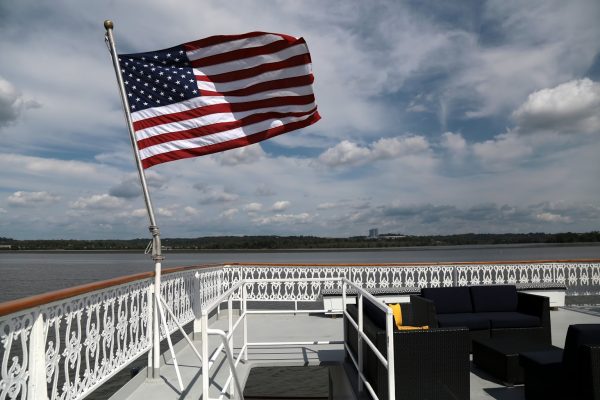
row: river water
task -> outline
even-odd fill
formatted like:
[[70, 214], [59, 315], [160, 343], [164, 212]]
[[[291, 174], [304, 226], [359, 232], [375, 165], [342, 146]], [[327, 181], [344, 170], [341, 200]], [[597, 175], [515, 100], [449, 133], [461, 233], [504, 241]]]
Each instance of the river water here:
[[[320, 251], [307, 250], [293, 251], [234, 251], [212, 252], [166, 252], [163, 267], [167, 267], [237, 262], [258, 263], [375, 263], [497, 261], [600, 259], [600, 243], [594, 244], [560, 245], [510, 245], [411, 247], [389, 250], [342, 250]], [[153, 263], [149, 256], [139, 252], [28, 252], [0, 251], [0, 302], [115, 277], [153, 270]]]

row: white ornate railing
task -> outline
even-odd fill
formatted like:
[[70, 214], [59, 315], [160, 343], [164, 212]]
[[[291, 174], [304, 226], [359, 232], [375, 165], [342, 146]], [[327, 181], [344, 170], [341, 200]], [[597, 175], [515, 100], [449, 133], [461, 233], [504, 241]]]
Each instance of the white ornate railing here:
[[[550, 262], [528, 263], [487, 263], [425, 264], [359, 265], [261, 265], [239, 264], [226, 266], [224, 279], [230, 282], [236, 282], [242, 279], [278, 279], [287, 281], [272, 283], [257, 283], [248, 289], [248, 300], [261, 301], [314, 301], [322, 295], [321, 290], [340, 289], [339, 278], [345, 278], [356, 284], [373, 289], [391, 289], [498, 284], [514, 284], [522, 287], [541, 288], [549, 286], [565, 286], [569, 295], [600, 295], [600, 262]], [[315, 283], [300, 285], [291, 281], [294, 279], [306, 279], [308, 278], [332, 279], [319, 285]]]
[[[0, 400], [52, 399], [75, 400], [83, 398], [135, 359], [147, 352], [152, 347], [153, 277], [146, 277], [73, 295], [33, 302], [23, 299], [21, 306], [0, 303]], [[389, 265], [231, 265], [208, 268], [187, 268], [163, 275], [161, 294], [181, 325], [194, 321], [194, 331], [198, 333], [200, 326], [199, 318], [204, 305], [210, 303], [241, 279], [254, 281], [247, 285], [247, 301], [313, 301], [321, 298], [325, 290], [341, 290], [339, 278], [344, 278], [361, 287], [380, 290], [419, 287], [458, 286], [488, 284], [511, 284], [536, 287], [557, 285], [566, 286], [568, 294], [600, 294], [600, 260], [585, 262], [488, 263]], [[169, 334], [177, 329], [177, 324], [167, 315]], [[162, 328], [161, 339], [167, 334]], [[271, 282], [258, 282], [267, 279]]]
[[[145, 278], [41, 305], [0, 317], [0, 378], [0, 399], [54, 399], [68, 400], [81, 399], [151, 348], [152, 342], [152, 314], [153, 278]], [[161, 294], [182, 326], [195, 319], [195, 310], [201, 309], [202, 304], [215, 298], [221, 292], [223, 269], [219, 268], [188, 269], [162, 276]], [[168, 316], [167, 321], [170, 334], [177, 329], [175, 322]], [[166, 337], [166, 332], [161, 328], [161, 339]]]

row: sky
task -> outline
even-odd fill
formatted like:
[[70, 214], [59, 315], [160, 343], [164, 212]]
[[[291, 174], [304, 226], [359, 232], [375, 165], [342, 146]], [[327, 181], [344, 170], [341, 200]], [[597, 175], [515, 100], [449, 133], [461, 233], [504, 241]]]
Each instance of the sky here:
[[322, 120], [315, 125], [251, 146], [212, 155], [157, 165], [145, 171], [162, 237], [188, 237], [230, 235], [312, 235], [338, 237], [365, 235], [374, 227], [380, 232], [419, 235], [467, 233], [586, 232], [600, 228], [600, 4], [597, 0], [402, 1], [155, 1], [61, 1], [0, 1], [0, 237], [19, 239], [124, 239], [148, 236], [148, 221], [110, 57], [104, 42], [104, 19], [114, 20], [117, 51], [127, 53], [157, 50], [213, 35], [262, 31], [283, 33], [306, 38], [313, 62], [314, 90]]

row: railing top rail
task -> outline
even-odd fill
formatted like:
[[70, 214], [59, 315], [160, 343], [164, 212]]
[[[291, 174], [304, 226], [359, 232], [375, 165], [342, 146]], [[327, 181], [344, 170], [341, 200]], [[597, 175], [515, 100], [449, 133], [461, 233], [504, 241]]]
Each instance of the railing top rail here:
[[237, 262], [231, 263], [224, 263], [225, 266], [243, 266], [290, 267], [334, 267], [357, 266], [372, 266], [377, 267], [392, 266], [396, 266], [400, 267], [405, 266], [458, 266], [481, 265], [496, 265], [519, 264], [535, 264], [558, 263], [600, 263], [600, 259], [561, 259], [555, 260], [550, 259], [546, 260], [514, 260], [492, 261], [455, 262], [416, 262], [394, 263], [266, 263], [262, 262], [250, 263], [241, 263]]
[[214, 299], [209, 303], [205, 305], [202, 309], [202, 315], [208, 314], [222, 302], [234, 293], [242, 285], [246, 284], [245, 280], [240, 280], [234, 284], [226, 291]]
[[[30, 308], [73, 297], [83, 294], [135, 281], [154, 277], [154, 271], [133, 274], [85, 284], [32, 296], [0, 303], [0, 317]], [[192, 266], [167, 268], [162, 271], [162, 274], [170, 274], [183, 271], [196, 269], [213, 268], [223, 264], [211, 264], [210, 265]]]
[[393, 311], [379, 299], [378, 299], [362, 287], [349, 280], [346, 278], [342, 278], [341, 281], [346, 284], [354, 288], [359, 293], [368, 299], [373, 303], [385, 313], [391, 315]]

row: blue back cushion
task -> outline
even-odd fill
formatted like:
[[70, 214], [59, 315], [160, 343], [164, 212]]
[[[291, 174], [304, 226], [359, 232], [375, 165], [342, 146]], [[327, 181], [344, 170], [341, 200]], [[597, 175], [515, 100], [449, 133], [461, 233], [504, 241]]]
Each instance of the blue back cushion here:
[[488, 286], [476, 286], [470, 287], [470, 291], [474, 312], [498, 312], [517, 311], [518, 299], [516, 288], [514, 285], [490, 285]]
[[471, 299], [468, 287], [442, 287], [438, 288], [424, 288], [420, 291], [422, 296], [433, 301], [434, 302], [437, 314], [462, 313], [466, 313], [473, 312], [473, 308], [471, 304]]
[[363, 297], [363, 315], [368, 317], [378, 328], [385, 330], [386, 328], [386, 313], [366, 298]]
[[586, 344], [587, 345], [600, 345], [600, 324], [577, 324], [569, 326], [567, 333], [563, 355], [563, 363], [567, 371], [571, 375], [577, 375], [579, 363], [578, 357], [579, 351], [579, 346]]

